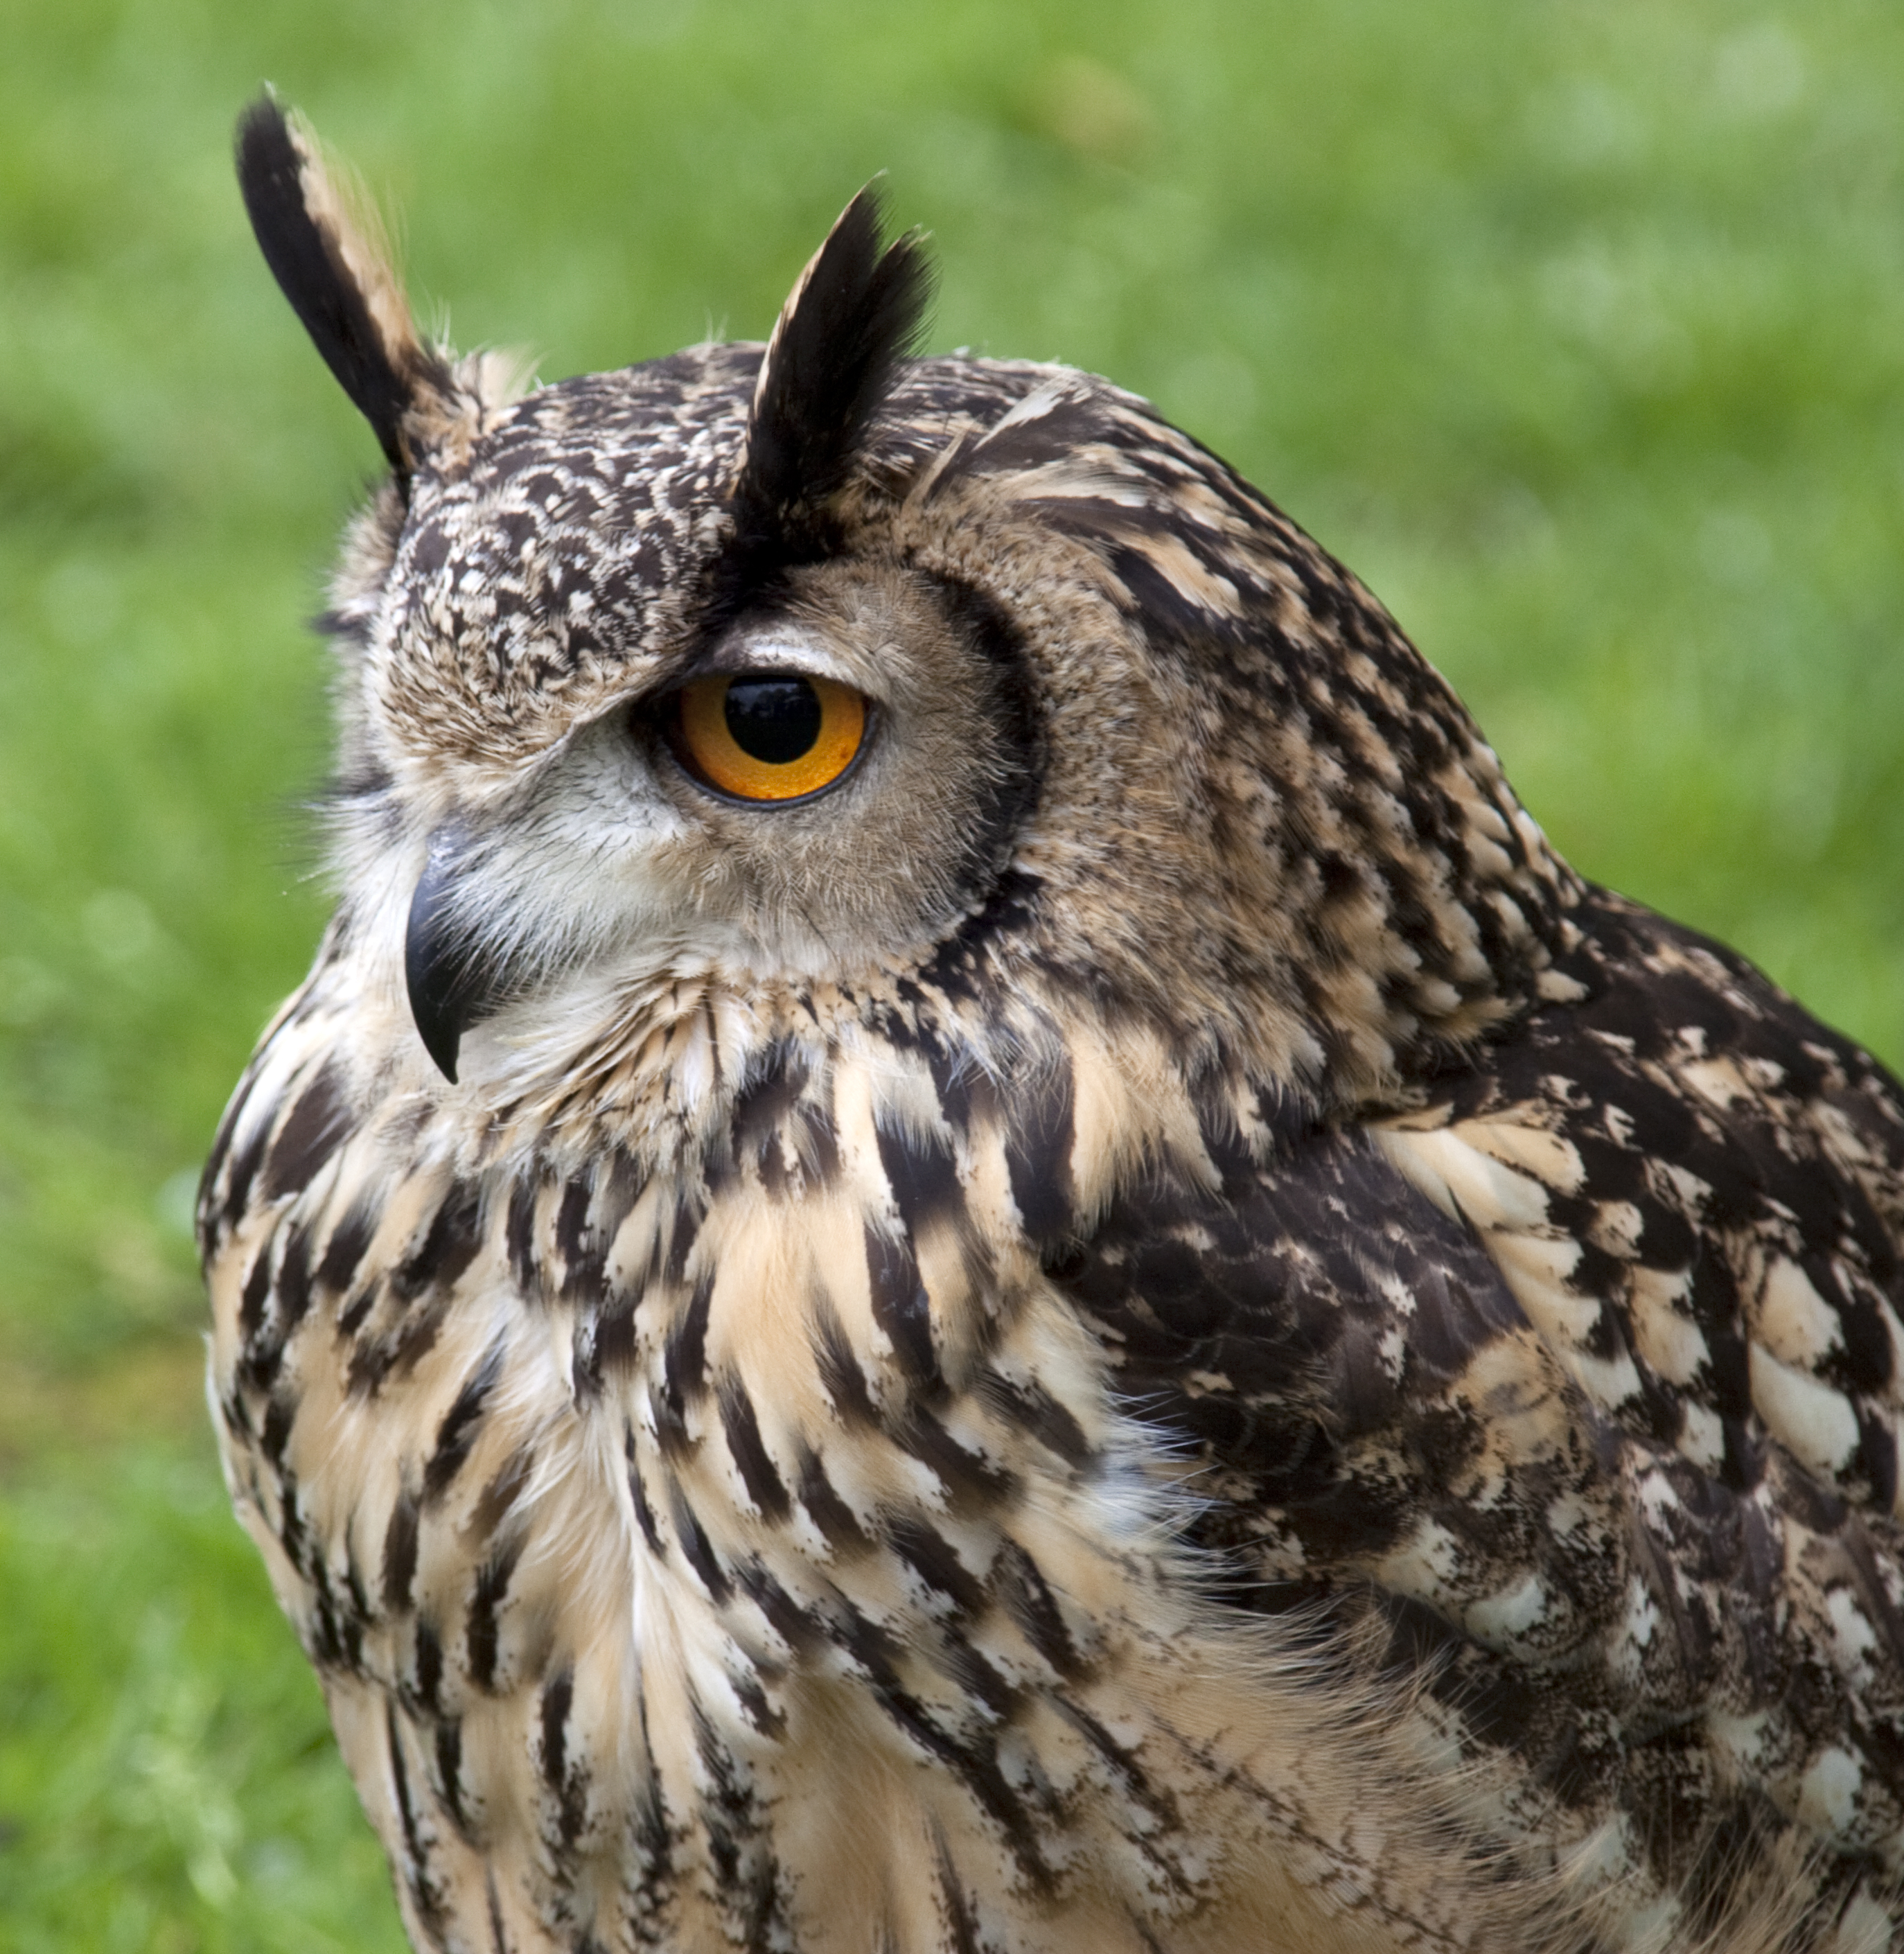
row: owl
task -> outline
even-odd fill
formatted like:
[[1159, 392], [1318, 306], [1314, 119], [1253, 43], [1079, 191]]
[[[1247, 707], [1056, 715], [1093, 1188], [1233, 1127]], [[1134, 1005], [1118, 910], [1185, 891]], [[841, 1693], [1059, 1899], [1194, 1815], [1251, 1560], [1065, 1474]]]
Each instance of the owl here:
[[390, 465], [347, 538], [325, 627], [338, 651], [339, 759], [326, 815], [339, 901], [309, 976], [265, 1032], [216, 1136], [198, 1215], [214, 1318], [209, 1390], [231, 1495], [317, 1674], [416, 1947], [465, 1954], [1864, 1954], [1904, 1944], [1904, 1092], [1729, 950], [1581, 878], [1549, 845], [1461, 705], [1371, 595], [1246, 482], [1133, 395], [1064, 366], [912, 354], [928, 272], [861, 193], [803, 272], [766, 344], [718, 344], [533, 389], [495, 355], [457, 360], [419, 335], [388, 257], [301, 124], [265, 98], [240, 124], [238, 174], [266, 262]]

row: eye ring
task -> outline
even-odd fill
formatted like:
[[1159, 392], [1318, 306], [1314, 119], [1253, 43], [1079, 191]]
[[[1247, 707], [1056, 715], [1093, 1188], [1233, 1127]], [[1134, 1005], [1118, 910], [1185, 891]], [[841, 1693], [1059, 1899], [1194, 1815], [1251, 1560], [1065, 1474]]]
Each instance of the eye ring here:
[[671, 747], [684, 769], [702, 787], [724, 800], [748, 806], [787, 806], [828, 792], [848, 775], [863, 750], [872, 716], [871, 702], [855, 689], [828, 677], [781, 669], [717, 674], [693, 681], [673, 696], [665, 724]]

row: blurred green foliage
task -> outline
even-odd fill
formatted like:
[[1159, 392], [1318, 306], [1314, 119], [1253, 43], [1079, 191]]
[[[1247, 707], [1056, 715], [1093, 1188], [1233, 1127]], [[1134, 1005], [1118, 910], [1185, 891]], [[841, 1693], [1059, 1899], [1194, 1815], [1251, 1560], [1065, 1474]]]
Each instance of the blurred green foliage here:
[[228, 175], [231, 120], [268, 77], [407, 215], [413, 287], [463, 343], [530, 344], [550, 376], [658, 353], [712, 332], [756, 335], [844, 197], [886, 168], [895, 215], [932, 229], [943, 278], [932, 344], [1073, 360], [1145, 393], [1249, 473], [1372, 584], [1472, 703], [1530, 805], [1582, 869], [1729, 939], [1893, 1063], [1904, 1056], [1904, 13], [1869, 0], [1768, 9], [1708, 0], [1015, 0], [906, 11], [834, 0], [541, 0], [535, 8], [404, 0], [0, 0], [0, 1943], [32, 1949], [369, 1949], [398, 1944], [382, 1872], [322, 1734], [319, 1701], [218, 1492], [196, 1399], [198, 1297], [186, 1228], [196, 1161], [258, 1026], [304, 965], [325, 909], [300, 806], [324, 766], [322, 656], [299, 621], [318, 608], [328, 542], [372, 472], [375, 454], [256, 261]]
[[151, 1442], [12, 1476], [0, 1513], [0, 1802], [10, 1833], [0, 1847], [0, 1944], [11, 1954], [397, 1954], [404, 1946], [379, 1850], [336, 1758], [318, 1692], [261, 1584], [256, 1553], [232, 1522], [222, 1487], [199, 1451]]

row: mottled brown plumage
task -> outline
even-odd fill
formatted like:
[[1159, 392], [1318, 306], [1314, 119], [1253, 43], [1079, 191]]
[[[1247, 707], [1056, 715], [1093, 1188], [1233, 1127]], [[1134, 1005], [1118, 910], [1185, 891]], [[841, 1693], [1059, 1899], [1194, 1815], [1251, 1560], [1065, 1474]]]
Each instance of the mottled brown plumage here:
[[[1245, 482], [1131, 395], [1064, 368], [904, 356], [923, 287], [914, 243], [880, 252], [872, 206], [856, 200], [795, 292], [770, 347], [715, 346], [517, 395], [501, 366], [427, 349], [302, 133], [264, 102], [243, 125], [240, 167], [265, 253], [395, 470], [350, 536], [329, 622], [343, 657], [341, 757], [331, 818], [341, 902], [310, 976], [266, 1034], [219, 1132], [200, 1211], [215, 1323], [212, 1387], [233, 1494], [314, 1663], [419, 1949], [1048, 1951], [1880, 1949], [1904, 1917], [1904, 1604], [1896, 1439], [1904, 1394], [1904, 1103], [1895, 1081], [1728, 952], [1580, 881], [1551, 850], [1459, 705], [1368, 593]], [[682, 746], [680, 698], [722, 674], [823, 680], [867, 702], [865, 742], [834, 785], [771, 805], [711, 788]]]

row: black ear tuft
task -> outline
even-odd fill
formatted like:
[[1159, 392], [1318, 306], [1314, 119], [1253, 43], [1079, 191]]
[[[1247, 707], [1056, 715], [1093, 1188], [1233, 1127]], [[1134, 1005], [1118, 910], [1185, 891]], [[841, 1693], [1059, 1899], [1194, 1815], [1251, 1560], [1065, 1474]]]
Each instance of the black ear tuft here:
[[823, 548], [826, 504], [841, 486], [901, 359], [912, 349], [930, 296], [931, 270], [916, 232], [881, 249], [881, 209], [877, 191], [870, 185], [853, 199], [803, 274], [783, 309], [765, 353], [751, 410], [744, 464], [734, 494], [745, 554], [762, 551], [796, 560]]
[[418, 339], [401, 290], [374, 234], [347, 210], [309, 134], [267, 92], [246, 110], [237, 126], [236, 160], [240, 185], [253, 228], [266, 262], [311, 338], [349, 397], [369, 421], [385, 454], [401, 476], [408, 474], [411, 458], [406, 451], [405, 422], [424, 388], [441, 391], [448, 379], [441, 362]]

